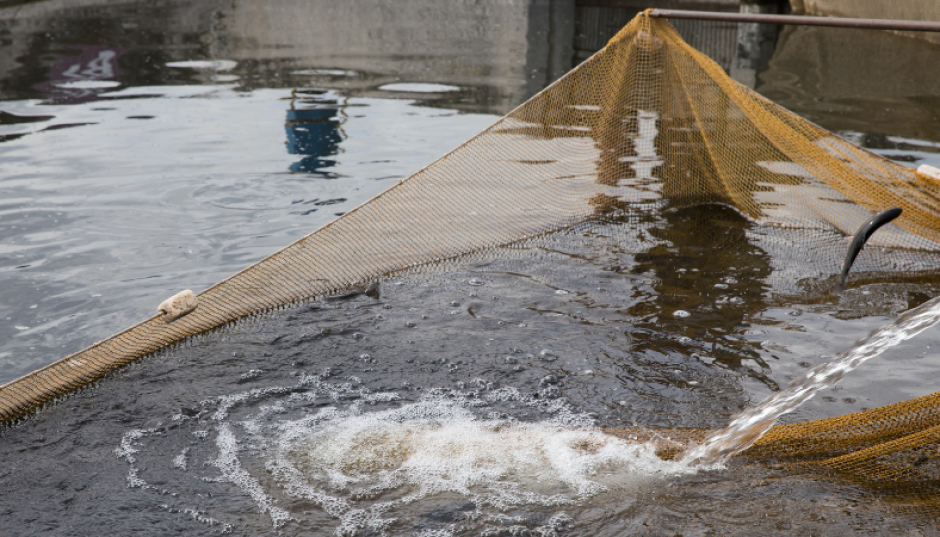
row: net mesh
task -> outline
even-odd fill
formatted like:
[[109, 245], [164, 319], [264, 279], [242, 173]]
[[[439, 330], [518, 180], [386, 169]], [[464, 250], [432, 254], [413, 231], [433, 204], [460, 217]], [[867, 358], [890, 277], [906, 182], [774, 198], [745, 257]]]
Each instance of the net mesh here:
[[[869, 153], [800, 118], [729, 79], [719, 66], [684, 42], [668, 23], [640, 14], [591, 59], [457, 149], [359, 208], [200, 294], [198, 310], [168, 325], [157, 316], [0, 388], [0, 421], [10, 422], [50, 400], [97, 379], [113, 369], [190, 336], [253, 313], [363, 285], [398, 271], [445, 266], [452, 260], [615, 213], [650, 214], [694, 203], [727, 203], [761, 225], [802, 230], [802, 247], [833, 268], [844, 254], [844, 244], [831, 241], [832, 234], [850, 234], [875, 213], [889, 207], [902, 207], [904, 215], [874, 236], [873, 243], [908, 253], [907, 257], [870, 254], [855, 281], [885, 270], [930, 274], [930, 266], [915, 254], [940, 250], [938, 186], [914, 171]], [[933, 497], [940, 481], [940, 393], [842, 417], [776, 427], [743, 455], [856, 478], [866, 483]], [[660, 439], [665, 457], [702, 438], [705, 431], [621, 431], [613, 433], [638, 440]]]

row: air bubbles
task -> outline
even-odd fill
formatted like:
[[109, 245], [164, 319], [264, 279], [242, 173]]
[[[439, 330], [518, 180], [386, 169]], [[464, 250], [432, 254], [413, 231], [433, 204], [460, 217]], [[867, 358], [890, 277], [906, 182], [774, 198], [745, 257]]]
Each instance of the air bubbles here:
[[722, 279], [724, 283], [733, 285], [738, 283], [737, 279], [733, 277], [726, 277]]
[[478, 278], [471, 278], [468, 282], [469, 285], [474, 286], [483, 286], [485, 283], [482, 279]]
[[723, 283], [718, 283], [713, 286], [713, 287], [717, 289], [727, 289], [728, 287], [728, 285]]
[[729, 301], [730, 303], [735, 304], [743, 304], [744, 300], [740, 297], [732, 297]]
[[352, 338], [356, 340], [361, 340], [365, 338], [364, 334], [358, 332], [352, 334]]
[[517, 358], [516, 358], [512, 356], [506, 356], [504, 360], [506, 364], [517, 364], [518, 362]]
[[551, 385], [542, 389], [538, 391], [539, 396], [546, 399], [558, 399], [561, 395], [561, 390], [557, 386]]
[[408, 328], [414, 328], [418, 325], [416, 323], [412, 321], [409, 321], [405, 323], [405, 326]]
[[539, 359], [546, 362], [552, 362], [557, 360], [557, 356], [552, 350], [548, 349], [544, 349], [539, 352]]
[[450, 307], [459, 307], [460, 305], [461, 304], [457, 301], [451, 301], [449, 304]]
[[559, 289], [555, 291], [556, 296], [557, 295], [565, 295], [569, 294], [569, 292], [565, 290]]
[[675, 310], [672, 315], [677, 318], [685, 318], [690, 316], [691, 315], [688, 311], [679, 309], [681, 310]]
[[240, 376], [239, 381], [242, 382], [252, 380], [260, 376], [263, 372], [263, 370], [257, 369], [253, 369], [245, 373]]

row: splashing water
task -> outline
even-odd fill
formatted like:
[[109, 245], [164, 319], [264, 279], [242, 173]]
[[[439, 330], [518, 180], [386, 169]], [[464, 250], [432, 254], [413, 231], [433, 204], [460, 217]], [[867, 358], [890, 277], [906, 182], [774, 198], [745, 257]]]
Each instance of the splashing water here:
[[708, 436], [702, 444], [683, 453], [677, 462], [707, 467], [725, 463], [730, 457], [750, 447], [766, 433], [778, 417], [793, 410], [821, 390], [834, 385], [846, 374], [866, 361], [879, 355], [889, 348], [915, 336], [940, 321], [940, 296], [902, 314], [895, 322], [877, 330], [851, 348], [839, 354], [831, 360], [812, 369], [792, 382], [786, 389], [767, 398], [756, 407], [737, 415], [727, 427]]
[[[574, 519], [585, 524], [612, 516], [608, 503], [614, 498], [619, 509], [629, 509], [637, 493], [664, 479], [694, 473], [698, 469], [658, 458], [653, 443], [641, 443], [605, 434], [590, 415], [576, 411], [562, 398], [549, 400], [476, 380], [459, 389], [431, 388], [413, 402], [405, 402], [392, 392], [372, 391], [353, 382], [330, 383], [330, 375], [302, 375], [296, 384], [249, 390], [204, 401], [196, 411], [171, 416], [172, 427], [128, 430], [113, 453], [128, 464], [127, 486], [159, 497], [162, 507], [174, 513], [190, 513], [198, 521], [226, 532], [245, 524], [291, 533], [309, 531], [339, 535], [454, 535], [503, 534], [556, 535]], [[234, 521], [226, 509], [192, 491], [207, 483], [235, 485], [224, 494], [233, 494], [227, 503], [248, 500], [266, 520]], [[538, 417], [535, 421], [519, 421], [503, 411], [521, 407]], [[169, 480], [160, 469], [171, 469]]]
[[480, 419], [460, 403], [431, 399], [376, 413], [339, 413], [313, 427], [288, 426], [293, 432], [282, 437], [273, 457], [266, 465], [280, 485], [292, 496], [320, 504], [340, 521], [340, 533], [368, 528], [383, 534], [396, 519], [416, 519], [439, 499], [469, 503], [472, 517], [484, 525], [528, 506], [537, 510], [584, 504], [603, 492], [632, 490], [653, 479], [683, 474], [683, 466], [658, 459], [652, 446], [627, 442], [592, 428], [564, 421], [528, 423], [497, 419]]

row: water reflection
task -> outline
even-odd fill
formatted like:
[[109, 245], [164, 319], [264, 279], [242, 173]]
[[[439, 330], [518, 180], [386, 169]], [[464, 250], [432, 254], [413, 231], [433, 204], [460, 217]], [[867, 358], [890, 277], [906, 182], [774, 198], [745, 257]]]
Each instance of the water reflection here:
[[[654, 294], [630, 310], [640, 320], [636, 325], [651, 330], [646, 336], [659, 340], [659, 331], [664, 331], [696, 345], [708, 364], [716, 361], [730, 368], [740, 368], [776, 389], [776, 384], [764, 376], [768, 367], [761, 357], [761, 353], [744, 337], [750, 325], [749, 320], [758, 316], [766, 307], [766, 300], [769, 289], [765, 282], [773, 270], [768, 255], [752, 244], [748, 235], [752, 225], [736, 211], [720, 205], [707, 205], [663, 212], [664, 226], [651, 228], [649, 233], [665, 242], [635, 256], [637, 263], [632, 271], [652, 278]], [[742, 363], [750, 360], [758, 366], [752, 369], [742, 368]]]
[[342, 2], [293, 0], [272, 4], [258, 0], [233, 3], [216, 0], [188, 2], [161, 0], [156, 2], [88, 3], [80, 7], [60, 7], [41, 2], [15, 8], [0, 9], [0, 21], [11, 41], [0, 61], [0, 86], [6, 98], [65, 97], [82, 100], [95, 97], [89, 87], [63, 95], [56, 85], [78, 78], [84, 81], [118, 80], [129, 87], [200, 81], [200, 72], [170, 67], [173, 62], [231, 60], [239, 64], [226, 77], [237, 77], [242, 89], [317, 86], [370, 95], [382, 84], [401, 82], [438, 83], [473, 88], [472, 95], [455, 95], [444, 98], [441, 106], [477, 111], [505, 113], [573, 67], [574, 0], [486, 1], [481, 3], [452, 5], [413, 0], [385, 4], [364, 0]]
[[[826, 29], [810, 27], [788, 27], [782, 32], [767, 71], [761, 74], [757, 90], [769, 98], [830, 130], [875, 134], [871, 147], [879, 149], [878, 136], [890, 135], [940, 142], [940, 72], [926, 67], [937, 63], [940, 58], [940, 44], [884, 32], [850, 29]], [[865, 144], [868, 140], [863, 138], [856, 140]]]
[[[638, 8], [619, 3], [537, 0], [449, 5], [410, 0], [388, 4], [352, 1], [225, 2], [218, 0], [97, 3], [93, 0], [79, 6], [37, 1], [0, 9], [0, 200], [0, 285], [0, 382], [45, 364], [147, 316], [162, 299], [183, 287], [204, 288], [349, 209], [339, 206], [312, 214], [291, 205], [298, 200], [355, 206], [450, 150], [495, 119], [470, 113], [506, 113], [601, 46]], [[934, 71], [935, 45], [879, 32], [849, 33], [845, 29], [782, 33], [767, 70], [756, 74], [757, 89], [828, 127], [856, 136], [862, 143], [911, 164], [940, 161]], [[567, 126], [546, 115], [547, 137], [584, 137], [579, 130], [602, 115], [619, 138], [593, 140], [584, 154], [601, 155], [597, 172], [603, 186], [643, 188], [651, 201], [681, 198], [682, 190], [652, 179], [671, 165], [699, 171], [699, 181], [715, 174], [694, 163], [686, 149], [702, 142], [690, 133], [682, 144], [644, 156], [633, 155], [653, 120], [664, 131], [675, 127], [635, 110], [617, 114], [588, 108], [578, 110], [582, 119]], [[676, 23], [683, 36], [730, 70], [738, 35], [731, 25]], [[617, 195], [596, 198], [600, 214], [617, 208]], [[329, 90], [318, 97], [288, 94], [293, 87]], [[432, 93], [388, 91], [381, 88], [447, 87]], [[84, 315], [87, 320], [68, 330], [54, 328]], [[825, 58], [806, 53], [809, 49], [829, 51]], [[543, 167], [548, 160], [538, 157], [526, 163]]]
[[120, 77], [121, 72], [116, 62], [124, 50], [98, 46], [72, 46], [69, 51], [77, 51], [78, 54], [63, 57], [51, 67], [47, 80], [34, 86], [37, 91], [50, 95], [53, 102], [74, 104], [96, 99], [99, 94], [117, 87], [121, 84], [113, 79]]
[[[411, 0], [377, 13], [360, 2], [159, 2], [60, 10], [41, 3], [28, 4], [20, 14], [32, 23], [14, 32], [13, 55], [0, 55], [0, 83], [12, 100], [0, 102], [0, 155], [0, 254], [0, 382], [39, 366], [146, 317], [160, 300], [182, 287], [203, 288], [329, 221], [334, 211], [362, 202], [454, 147], [494, 119], [471, 111], [504, 112], [567, 69], [571, 41], [564, 2], [496, 2], [438, 7]], [[747, 399], [736, 369], [769, 385], [769, 352], [746, 340], [747, 324], [763, 306], [771, 264], [765, 249], [754, 246], [752, 225], [735, 211], [713, 205], [665, 211], [661, 220], [597, 230], [585, 243], [637, 232], [644, 248], [626, 240], [591, 259], [565, 254], [565, 248], [545, 249], [544, 282], [521, 283], [511, 262], [475, 292], [462, 285], [411, 285], [404, 300], [383, 289], [384, 304], [360, 297], [344, 310], [318, 304], [292, 312], [291, 325], [258, 328], [257, 341], [244, 341], [221, 330], [205, 336], [213, 343], [181, 358], [146, 361], [107, 380], [108, 396], [78, 397], [3, 440], [14, 450], [49, 446], [26, 473], [7, 473], [8, 480], [37, 486], [4, 500], [31, 512], [16, 523], [60, 528], [67, 514], [90, 526], [105, 518], [116, 527], [138, 524], [127, 512], [155, 520], [193, 515], [179, 524], [184, 532], [215, 521], [200, 506], [226, 520], [253, 519], [252, 499], [225, 490], [214, 469], [248, 471], [269, 485], [263, 454], [233, 443], [205, 409], [239, 396], [229, 431], [241, 442], [254, 433], [245, 417], [258, 418], [262, 432], [276, 427], [282, 411], [292, 419], [336, 405], [372, 404], [364, 387], [416, 400], [416, 387], [499, 392], [477, 377], [521, 387], [527, 392], [495, 400], [480, 412], [538, 421], [560, 393], [612, 424], [643, 417], [651, 424], [715, 426]], [[650, 203], [681, 199], [682, 190], [661, 181], [669, 164], [696, 170], [688, 149], [702, 139], [678, 134], [681, 123], [656, 115], [657, 85], [627, 88], [645, 92], [642, 109], [600, 110], [585, 102], [572, 110], [544, 109], [544, 155], [516, 155], [526, 167], [558, 165], [555, 141], [575, 145], [602, 187], [644, 189]], [[153, 449], [141, 449], [139, 477], [112, 454], [121, 432], [136, 428]], [[322, 397], [303, 400], [295, 386], [314, 372], [323, 378]], [[392, 93], [401, 84], [440, 84], [460, 91]], [[615, 219], [618, 196], [597, 197], [598, 214]], [[165, 487], [144, 504], [127, 485]], [[56, 490], [63, 456], [70, 457], [70, 476], [82, 475]], [[574, 251], [584, 247], [578, 234], [552, 239]], [[549, 335], [559, 360], [536, 358]], [[285, 494], [281, 501], [305, 515], [311, 506]], [[82, 43], [122, 43], [121, 49], [74, 48]], [[684, 143], [664, 151], [662, 132]], [[773, 336], [787, 344], [798, 340], [782, 328]], [[609, 136], [584, 134], [593, 120]], [[618, 517], [614, 529], [648, 517]], [[63, 50], [81, 50], [80, 59], [61, 60]], [[505, 300], [522, 289], [533, 294], [524, 301]], [[107, 82], [121, 82], [125, 91], [101, 91]], [[176, 478], [189, 468], [193, 489]], [[694, 503], [677, 501], [665, 509], [671, 513]], [[142, 446], [128, 437], [126, 457]], [[59, 133], [42, 127], [81, 124]], [[578, 121], [561, 121], [558, 113], [579, 114]], [[587, 506], [600, 519], [606, 506]], [[461, 509], [444, 506], [445, 517]]]
[[303, 159], [290, 165], [291, 172], [313, 173], [335, 165], [335, 160], [323, 158], [335, 155], [338, 151], [338, 145], [344, 139], [341, 130], [342, 120], [339, 115], [340, 109], [330, 105], [337, 105], [337, 99], [322, 96], [327, 92], [323, 90], [305, 90], [293, 92], [285, 126], [287, 134], [287, 152], [292, 155], [303, 155]]

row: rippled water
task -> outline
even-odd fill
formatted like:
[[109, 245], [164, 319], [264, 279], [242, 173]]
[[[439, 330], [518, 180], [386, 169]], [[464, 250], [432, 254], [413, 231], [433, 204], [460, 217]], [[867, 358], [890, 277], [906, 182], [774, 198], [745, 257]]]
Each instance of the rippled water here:
[[797, 408], [820, 391], [834, 386], [846, 375], [867, 361], [880, 355], [888, 349], [912, 338], [935, 325], [940, 319], [940, 296], [904, 313], [894, 323], [877, 330], [853, 347], [841, 353], [829, 361], [813, 368], [801, 377], [794, 379], [788, 387], [767, 398], [756, 406], [736, 416], [729, 426], [709, 435], [702, 444], [682, 454], [679, 460], [703, 466], [708, 466], [725, 463], [732, 456], [750, 447], [771, 428], [779, 417]]
[[[706, 206], [667, 212], [654, 221], [601, 221], [505, 249], [442, 274], [402, 274], [381, 282], [380, 297], [332, 297], [223, 327], [140, 361], [1, 434], [0, 507], [11, 535], [118, 533], [246, 534], [586, 535], [657, 534], [852, 534], [874, 528], [932, 530], [849, 484], [822, 484], [731, 461], [723, 472], [691, 473], [684, 464], [657, 459], [652, 447], [602, 434], [606, 427], [716, 428], [902, 312], [940, 294], [940, 284], [928, 278], [861, 282], [836, 298], [813, 287], [839, 269], [817, 260], [794, 265], [789, 256], [799, 236], [756, 226], [728, 208]], [[455, 147], [583, 59], [632, 16], [631, 10], [557, 2], [483, 2], [438, 6], [418, 0], [376, 5], [349, 2], [127, 2], [105, 5], [34, 2], [0, 11], [0, 329], [0, 382], [7, 381], [148, 317], [164, 298], [184, 288], [201, 290], [346, 212]], [[929, 65], [936, 46], [893, 35], [788, 28], [757, 77], [757, 90], [827, 128], [907, 165], [940, 164], [940, 109]], [[783, 418], [793, 422], [857, 411], [936, 391], [923, 374], [936, 368], [938, 337], [930, 330], [888, 351]], [[684, 24], [679, 31], [727, 67], [735, 49], [728, 26]], [[858, 68], [860, 56], [874, 72], [892, 67], [918, 77], [879, 77]], [[898, 253], [904, 262], [928, 267], [936, 259]], [[833, 52], [823, 59], [806, 54], [807, 45]], [[845, 238], [826, 231], [814, 239], [836, 242]], [[855, 53], [844, 39], [874, 50]], [[857, 270], [872, 269], [862, 254]]]
[[[1, 221], [7, 266], [1, 300], [7, 307], [3, 325], [3, 379], [8, 380], [100, 339], [152, 314], [161, 299], [188, 287], [198, 292], [364, 202], [494, 121], [492, 115], [454, 114], [419, 106], [412, 100], [353, 98], [330, 92], [292, 95], [289, 89], [240, 90], [231, 86], [155, 86], [104, 93], [94, 103], [58, 105], [24, 101], [4, 102], [5, 109], [22, 117], [43, 115], [53, 117], [23, 137], [0, 144], [0, 195], [7, 210]], [[68, 129], [37, 130], [57, 125], [82, 124]], [[124, 98], [130, 95], [149, 95], [145, 98]]]
[[[119, 6], [61, 6], [44, 1], [0, 11], [0, 29], [9, 41], [0, 75], [0, 382], [8, 381], [147, 318], [164, 298], [188, 287], [197, 292], [313, 230], [443, 155], [594, 51], [634, 13], [628, 9], [558, 5], [546, 10], [527, 2], [496, 3], [487, 10], [446, 12], [418, 1], [400, 5], [381, 22], [360, 16], [366, 6], [286, 2], [273, 7], [250, 1], [237, 6], [206, 0], [199, 2], [123, 3]], [[927, 93], [936, 86], [926, 72], [896, 88], [882, 81], [859, 93], [850, 55], [823, 60], [831, 76], [823, 79], [793, 60], [807, 43], [840, 43], [855, 33], [810, 29], [802, 42], [786, 29], [756, 89], [861, 144], [908, 164], [940, 163], [940, 134], [924, 120], [940, 113]], [[734, 27], [679, 22], [681, 33], [725, 66]], [[896, 51], [905, 51], [912, 66], [934, 53], [932, 45], [880, 35], [881, 54], [866, 55], [868, 65], [898, 64]], [[544, 24], [552, 31], [526, 33]], [[869, 117], [869, 131], [857, 120]]]
[[[641, 533], [651, 527], [676, 533], [785, 534], [801, 531], [846, 535], [893, 520], [907, 528], [928, 523], [894, 513], [867, 492], [732, 462], [721, 472], [695, 473], [684, 463], [661, 461], [655, 446], [607, 435], [609, 428], [717, 428], [784, 382], [787, 374], [827, 360], [823, 351], [892, 314], [882, 303], [865, 306], [863, 286], [819, 304], [782, 307], [766, 303], [777, 291], [766, 281], [769, 257], [756, 245], [774, 246], [787, 232], [756, 227], [735, 212], [715, 205], [671, 212], [660, 222], [615, 221], [588, 224], [507, 248], [444, 273], [406, 274], [380, 282], [378, 293], [333, 297], [234, 323], [137, 362], [0, 435], [0, 447], [17, 462], [0, 470], [11, 493], [0, 498], [0, 509], [18, 512], [9, 528], [16, 536], [42, 528], [79, 535], [100, 524], [121, 531], [147, 523], [156, 532], [264, 534], [509, 535], [522, 533], [578, 535]], [[794, 419], [816, 418], [889, 402], [900, 395], [891, 381], [859, 390], [824, 391], [840, 398], [798, 408]], [[927, 333], [898, 345], [876, 364], [907, 363], [924, 367], [932, 358], [913, 357], [937, 339]], [[909, 288], [897, 285], [881, 288], [900, 303], [921, 300]], [[838, 335], [829, 332], [840, 314], [857, 313], [861, 306], [874, 316], [846, 321]], [[683, 260], [679, 270], [653, 270], [661, 256]]]

